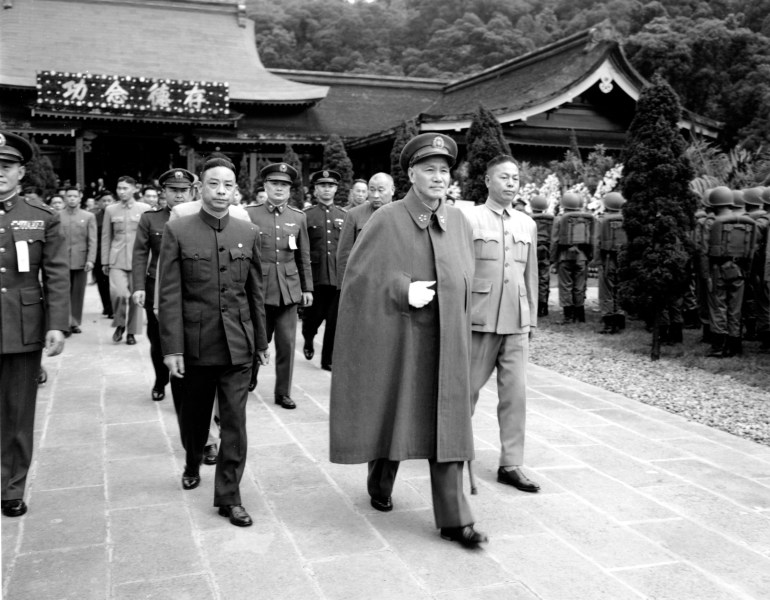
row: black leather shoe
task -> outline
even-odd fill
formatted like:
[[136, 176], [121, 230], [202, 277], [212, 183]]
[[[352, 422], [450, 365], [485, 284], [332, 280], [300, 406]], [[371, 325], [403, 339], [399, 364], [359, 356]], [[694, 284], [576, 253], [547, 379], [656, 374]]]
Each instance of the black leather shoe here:
[[511, 470], [507, 470], [503, 467], [499, 467], [497, 477], [497, 482], [513, 486], [522, 491], [529, 492], [540, 492], [540, 487], [538, 484], [527, 478], [519, 467], [515, 467]]
[[393, 510], [392, 498], [388, 497], [384, 499], [380, 499], [373, 497], [371, 499], [371, 506], [379, 511], [384, 512], [388, 512]]
[[26, 503], [20, 499], [15, 500], [10, 500], [2, 501], [2, 514], [8, 517], [18, 517], [24, 515], [28, 509]]
[[295, 409], [296, 405], [294, 401], [288, 396], [284, 395], [275, 396], [275, 404], [279, 405], [285, 409]]
[[113, 341], [117, 343], [121, 341], [124, 333], [125, 331], [125, 327], [123, 326], [117, 326], [114, 333], [112, 337]]
[[165, 392], [163, 388], [153, 388], [151, 392], [151, 396], [153, 401], [160, 401], [164, 399], [165, 397]]
[[81, 334], [82, 332], [82, 331], [79, 326], [75, 325], [70, 328], [71, 333], [74, 334]]
[[307, 360], [311, 360], [314, 356], [314, 349], [313, 344], [312, 342], [308, 343], [309, 342], [305, 342], [305, 344], [303, 348], [303, 352], [305, 357]]
[[469, 548], [476, 548], [480, 544], [488, 542], [488, 537], [484, 534], [475, 530], [472, 524], [464, 526], [458, 527], [441, 528], [441, 537], [446, 540], [459, 542], [462, 545]]
[[135, 345], [136, 343], [135, 337], [133, 334], [129, 334], [127, 335], [126, 344], [129, 345]]
[[72, 333], [71, 329], [69, 330], [62, 331], [65, 338], [67, 338], [71, 337]]
[[201, 479], [199, 473], [189, 473], [186, 468], [182, 477], [182, 485], [184, 490], [191, 490], [196, 488], [199, 486]]
[[332, 370], [332, 366], [329, 364], [322, 364], [320, 369], [331, 372]]
[[216, 444], [205, 445], [204, 449], [203, 462], [208, 465], [215, 465], [217, 461], [218, 449]]
[[218, 510], [219, 515], [227, 517], [233, 525], [244, 527], [251, 526], [253, 523], [252, 519], [243, 507], [239, 505], [232, 505], [228, 506], [220, 506]]

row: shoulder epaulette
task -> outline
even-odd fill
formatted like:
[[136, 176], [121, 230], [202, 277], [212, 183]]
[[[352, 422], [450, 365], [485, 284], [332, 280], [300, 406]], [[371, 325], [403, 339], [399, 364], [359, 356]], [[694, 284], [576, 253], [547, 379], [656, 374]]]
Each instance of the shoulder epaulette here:
[[40, 200], [35, 198], [30, 198], [25, 196], [24, 200], [29, 206], [44, 210], [49, 213], [54, 214], [55, 210]]

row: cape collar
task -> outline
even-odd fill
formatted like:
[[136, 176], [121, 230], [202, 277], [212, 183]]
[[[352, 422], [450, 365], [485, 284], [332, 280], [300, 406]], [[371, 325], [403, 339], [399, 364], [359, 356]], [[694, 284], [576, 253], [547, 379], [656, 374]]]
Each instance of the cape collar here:
[[446, 206], [443, 198], [440, 202], [438, 207], [433, 214], [419, 198], [411, 187], [402, 202], [404, 202], [408, 212], [417, 226], [421, 229], [426, 229], [430, 224], [433, 216], [435, 215], [435, 221], [443, 231], [447, 230]]

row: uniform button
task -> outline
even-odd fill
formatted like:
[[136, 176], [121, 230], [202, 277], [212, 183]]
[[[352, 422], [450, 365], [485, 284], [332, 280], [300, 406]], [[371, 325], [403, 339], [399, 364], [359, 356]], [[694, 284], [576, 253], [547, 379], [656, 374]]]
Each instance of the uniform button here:
[[504, 283], [508, 284], [506, 283], [509, 283], [509, 281], [510, 280], [506, 279], [505, 278]]
[[331, 243], [330, 239], [328, 242], [327, 240], [327, 244], [330, 244]]
[[220, 272], [224, 272], [226, 271], [226, 267], [223, 266], [219, 268]]
[[0, 247], [0, 253], [5, 253], [5, 251], [6, 251], [4, 247]]
[[281, 263], [278, 261], [276, 261], [276, 265], [279, 265]]
[[227, 310], [227, 308], [226, 307], [222, 307], [221, 310], [221, 312], [226, 312]]
[[4, 267], [0, 267], [0, 273], [4, 273], [6, 272], [6, 268]]
[[5, 233], [6, 229], [5, 231], [5, 228], [0, 228], [0, 233]]
[[509, 263], [505, 263], [505, 267], [509, 267]]
[[276, 241], [280, 240], [280, 237], [276, 237]]
[[331, 233], [331, 230], [327, 230], [327, 233]]
[[223, 286], [221, 289], [221, 292], [224, 293], [226, 292], [227, 288]]
[[332, 254], [330, 253], [332, 252], [327, 252], [328, 255]]
[[0, 210], [0, 216], [5, 215], [5, 211], [4, 210]]
[[280, 226], [276, 225], [276, 229], [280, 229]]
[[219, 247], [219, 252], [224, 252], [225, 250], [225, 248], [223, 247]]
[[505, 251], [509, 251], [510, 249], [507, 245], [505, 248]]
[[4, 288], [0, 288], [0, 292], [2, 293], [6, 293], [7, 292], [7, 288], [3, 287]]

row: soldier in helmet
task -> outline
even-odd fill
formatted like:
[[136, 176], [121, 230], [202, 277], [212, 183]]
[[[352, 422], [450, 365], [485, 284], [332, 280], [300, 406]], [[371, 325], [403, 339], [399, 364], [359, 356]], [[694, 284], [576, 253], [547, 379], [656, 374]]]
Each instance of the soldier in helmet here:
[[740, 207], [740, 198], [724, 185], [711, 190], [709, 201], [715, 212], [714, 217], [705, 220], [701, 245], [701, 274], [707, 286], [712, 347], [707, 356], [722, 358], [741, 353], [741, 309], [744, 292], [746, 271], [750, 264], [755, 244], [755, 222], [748, 216], [733, 213]]
[[537, 226], [537, 249], [538, 271], [538, 317], [548, 316], [548, 303], [550, 288], [550, 245], [553, 227], [554, 215], [546, 213], [548, 206], [548, 200], [539, 194], [530, 198], [530, 206], [532, 210], [532, 217]]
[[592, 213], [582, 211], [582, 201], [578, 195], [568, 191], [562, 196], [560, 204], [564, 212], [554, 219], [551, 243], [551, 262], [556, 264], [559, 284], [559, 302], [564, 314], [562, 324], [574, 322], [585, 322], [585, 300], [587, 281], [587, 263], [592, 259], [594, 238], [595, 219]]
[[599, 269], [599, 306], [604, 327], [599, 333], [608, 334], [615, 334], [625, 328], [625, 315], [618, 305], [616, 286], [617, 282], [617, 264], [618, 252], [626, 243], [626, 236], [623, 226], [623, 216], [621, 210], [626, 201], [619, 192], [608, 192], [602, 200], [605, 211], [598, 224], [597, 251], [600, 260]]
[[764, 207], [764, 203], [762, 199], [762, 188], [755, 187], [742, 190], [746, 216], [754, 220], [756, 225], [756, 244], [747, 279], [743, 307], [743, 320], [745, 328], [744, 339], [755, 340], [761, 337], [761, 332], [767, 331], [767, 322], [768, 298], [763, 293], [764, 289], [764, 266], [768, 227], [770, 217]]
[[703, 239], [705, 223], [709, 218], [713, 218], [713, 208], [708, 200], [713, 188], [708, 188], [702, 195], [698, 208], [695, 213], [695, 226], [693, 232], [693, 241], [695, 248], [695, 265], [694, 269], [698, 308], [698, 316], [703, 332], [701, 343], [711, 344], [710, 318], [708, 307], [708, 292], [706, 280], [703, 276], [703, 271], [700, 267], [703, 261], [707, 261], [707, 256], [702, 254], [704, 246]]

